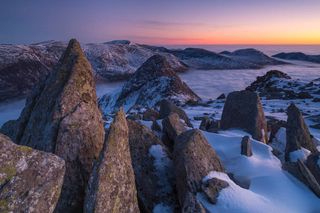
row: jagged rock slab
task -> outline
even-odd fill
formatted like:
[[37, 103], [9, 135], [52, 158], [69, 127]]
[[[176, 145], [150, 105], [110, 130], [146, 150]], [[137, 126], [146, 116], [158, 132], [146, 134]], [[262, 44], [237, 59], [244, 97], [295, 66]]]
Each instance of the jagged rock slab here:
[[318, 152], [316, 146], [313, 141], [311, 137], [311, 135], [302, 115], [299, 109], [293, 104], [292, 104], [288, 107], [287, 112], [288, 116], [287, 121], [286, 136], [286, 140], [285, 157], [286, 161], [290, 161], [290, 153], [299, 149], [303, 147], [314, 153]]
[[295, 52], [285, 53], [284, 52], [271, 56], [273, 57], [288, 60], [295, 60], [311, 62], [316, 63], [320, 63], [320, 55], [311, 55], [305, 54], [301, 52]]
[[129, 131], [129, 142], [132, 161], [140, 205], [141, 210], [144, 212], [153, 212], [157, 205], [162, 205], [166, 206], [173, 211], [178, 211], [179, 207], [175, 191], [175, 177], [172, 157], [169, 151], [153, 132], [146, 127], [132, 120], [127, 120]]
[[259, 97], [256, 93], [249, 91], [243, 90], [245, 91], [237, 91], [230, 93], [227, 97], [223, 110], [221, 121], [221, 129], [239, 128], [244, 130], [251, 134], [254, 139], [261, 141], [265, 143], [268, 141], [266, 120], [265, 118], [263, 109]]
[[179, 77], [176, 73], [173, 67], [171, 67], [166, 58], [160, 55], [154, 55], [145, 62], [135, 73], [130, 80], [125, 83], [121, 91], [115, 94], [109, 95], [110, 94], [104, 96], [99, 100], [100, 108], [107, 114], [116, 110], [123, 106], [127, 112], [133, 105], [138, 105], [150, 108], [154, 107], [159, 101], [165, 98], [169, 99], [174, 102], [182, 104], [188, 101], [197, 101], [200, 99]]
[[174, 148], [174, 154], [175, 171], [177, 183], [177, 188], [180, 205], [183, 212], [203, 212], [202, 206], [197, 200], [195, 196], [197, 192], [201, 191], [202, 182], [203, 178], [209, 174], [209, 172], [214, 171], [223, 172], [224, 170], [219, 158], [213, 149], [208, 143], [206, 139], [203, 135], [200, 130], [194, 129], [185, 132], [181, 134], [176, 138]]
[[131, 159], [129, 143], [129, 132], [125, 114], [122, 109], [116, 114], [113, 122], [110, 127], [104, 146], [103, 150], [100, 155], [99, 160], [95, 166], [91, 175], [86, 194], [84, 209], [85, 213], [93, 212], [97, 213], [102, 212], [140, 212], [138, 207], [137, 192], [135, 184], [135, 178]]
[[0, 212], [32, 212], [36, 213], [49, 212], [53, 212], [58, 201], [64, 177], [65, 169], [65, 164], [63, 160], [57, 156], [40, 151], [34, 150], [29, 147], [16, 145], [7, 137], [1, 134], [0, 135]]
[[[81, 211], [83, 203], [85, 187], [91, 171], [93, 162], [98, 157], [103, 145], [104, 135], [104, 130], [100, 112], [97, 105], [97, 100], [93, 75], [90, 64], [85, 57], [78, 42], [74, 39], [69, 42], [68, 47], [57, 65], [56, 70], [52, 72], [46, 81], [42, 82], [28, 99], [25, 107], [15, 125], [9, 125], [17, 131], [11, 136], [16, 143], [29, 146], [36, 149], [54, 153], [64, 159], [66, 163], [66, 174], [59, 202], [57, 206], [56, 212]], [[4, 132], [11, 132], [7, 130]]]

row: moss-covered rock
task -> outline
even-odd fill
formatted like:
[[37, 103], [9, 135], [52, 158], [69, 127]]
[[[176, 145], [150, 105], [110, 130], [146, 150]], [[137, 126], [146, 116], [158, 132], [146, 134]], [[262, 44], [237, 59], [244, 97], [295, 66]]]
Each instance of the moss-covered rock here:
[[40, 151], [32, 150], [31, 148], [14, 144], [9, 138], [1, 134], [0, 135], [0, 212], [49, 212], [53, 212], [58, 201], [62, 185], [65, 172], [65, 164], [62, 159], [54, 155]]

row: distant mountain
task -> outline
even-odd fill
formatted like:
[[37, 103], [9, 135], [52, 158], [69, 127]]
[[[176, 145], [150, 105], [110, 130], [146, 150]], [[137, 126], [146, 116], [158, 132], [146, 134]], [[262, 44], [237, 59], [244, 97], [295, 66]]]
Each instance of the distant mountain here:
[[294, 52], [286, 53], [282, 52], [284, 53], [278, 53], [280, 54], [273, 55], [273, 57], [288, 60], [297, 60], [311, 62], [316, 63], [320, 63], [320, 55], [308, 55], [301, 52]]
[[249, 48], [245, 49], [240, 49], [233, 52], [230, 52], [226, 51], [219, 53], [226, 56], [228, 56], [234, 60], [249, 64], [249, 66], [256, 67], [260, 68], [267, 65], [277, 65], [286, 64], [285, 62], [279, 61], [270, 57], [266, 55], [262, 52], [258, 50], [252, 48]]
[[[94, 70], [96, 79], [102, 79], [110, 81], [123, 80], [129, 79], [134, 73], [147, 59], [156, 54], [159, 54], [165, 57], [172, 68], [177, 72], [181, 72], [190, 69], [259, 69], [266, 65], [284, 64], [284, 63], [271, 58], [259, 51], [252, 49], [246, 49], [233, 52], [224, 52], [220, 54], [203, 49], [198, 48], [174, 49], [170, 49], [163, 47], [137, 44], [126, 40], [115, 40], [110, 42], [100, 43], [91, 43], [82, 45], [83, 50]], [[67, 47], [67, 43], [56, 41], [47, 41], [28, 45], [0, 45], [0, 102], [12, 98], [23, 97], [42, 79], [44, 79], [57, 63], [59, 58]]]

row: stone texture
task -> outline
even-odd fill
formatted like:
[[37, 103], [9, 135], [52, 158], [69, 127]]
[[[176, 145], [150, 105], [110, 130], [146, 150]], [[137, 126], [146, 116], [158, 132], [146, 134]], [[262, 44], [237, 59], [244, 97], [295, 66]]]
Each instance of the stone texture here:
[[300, 172], [304, 178], [306, 184], [320, 199], [320, 186], [319, 184], [313, 175], [304, 163], [299, 159], [297, 162], [298, 163], [298, 167]]
[[250, 136], [245, 136], [242, 138], [241, 145], [241, 155], [244, 155], [248, 157], [252, 156], [252, 152], [251, 141], [249, 137]]
[[169, 116], [162, 120], [162, 124], [163, 130], [162, 129], [163, 135], [163, 140], [167, 146], [171, 149], [172, 149], [174, 145], [174, 141], [176, 138], [176, 137], [182, 133], [187, 130], [187, 128], [185, 124], [181, 121], [179, 116], [177, 113], [173, 113], [169, 115]]
[[63, 182], [65, 170], [65, 164], [63, 160], [55, 155], [35, 150], [29, 147], [16, 145], [6, 136], [0, 134], [0, 212], [35, 212], [33, 213], [53, 212], [58, 201]]
[[177, 113], [181, 119], [185, 121], [185, 122], [189, 127], [193, 127], [187, 115], [184, 111], [184, 110], [177, 106], [173, 103], [172, 102], [165, 99], [163, 99], [160, 103], [160, 119], [163, 119], [167, 117], [172, 113]]
[[307, 159], [306, 164], [308, 168], [311, 172], [319, 184], [320, 184], [320, 153], [317, 153], [309, 155]]
[[195, 129], [189, 130], [181, 134], [176, 138], [175, 142], [174, 151], [173, 156], [174, 154], [175, 171], [177, 183], [177, 188], [180, 205], [182, 209], [182, 212], [202, 212], [201, 208], [201, 204], [198, 203], [195, 197], [197, 192], [201, 191], [202, 179], [210, 173], [208, 172], [214, 171], [223, 172], [224, 170], [222, 165], [219, 159], [214, 150], [208, 143], [206, 139], [203, 135], [200, 130]]
[[121, 109], [115, 116], [114, 120], [110, 127], [107, 139], [106, 139], [103, 150], [100, 155], [99, 160], [95, 166], [91, 175], [86, 193], [84, 208], [85, 213], [93, 212], [97, 213], [102, 212], [139, 212], [134, 173], [131, 162], [131, 158], [129, 144], [129, 131], [124, 111]]
[[227, 97], [224, 107], [221, 120], [221, 128], [224, 129], [235, 128], [239, 128], [251, 134], [253, 138], [260, 141], [265, 143], [268, 141], [266, 120], [265, 118], [263, 109], [259, 97], [256, 93], [244, 90], [245, 91], [237, 91], [230, 93]]
[[132, 163], [135, 175], [136, 185], [141, 209], [145, 212], [152, 212], [155, 205], [162, 203], [167, 206], [170, 206], [177, 211], [179, 210], [177, 198], [175, 192], [175, 178], [173, 164], [171, 155], [169, 151], [153, 132], [146, 127], [134, 121], [127, 120], [129, 129], [129, 141]]
[[16, 143], [29, 146], [36, 149], [54, 153], [64, 159], [66, 164], [66, 173], [62, 190], [56, 212], [64, 212], [81, 211], [83, 207], [83, 202], [85, 189], [92, 167], [94, 160], [98, 158], [100, 152], [103, 146], [104, 136], [104, 130], [103, 123], [100, 112], [97, 105], [97, 100], [94, 80], [91, 66], [84, 55], [78, 42], [74, 39], [72, 39], [55, 69], [42, 84], [38, 85], [31, 95], [27, 100], [26, 105], [15, 125], [16, 131], [11, 136]]
[[287, 112], [288, 117], [287, 119], [286, 138], [285, 159], [287, 161], [289, 161], [290, 153], [303, 147], [309, 150], [314, 153], [317, 152], [316, 146], [312, 140], [309, 130], [299, 109], [293, 104], [292, 104], [288, 107]]

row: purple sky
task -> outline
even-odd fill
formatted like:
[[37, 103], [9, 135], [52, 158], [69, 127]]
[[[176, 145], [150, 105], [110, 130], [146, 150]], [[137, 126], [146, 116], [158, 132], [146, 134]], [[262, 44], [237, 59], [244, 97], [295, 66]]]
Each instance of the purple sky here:
[[66, 41], [73, 36], [83, 42], [102, 42], [117, 39], [127, 39], [141, 43], [160, 44], [246, 44], [250, 43], [263, 44], [294, 44], [299, 43], [303, 44], [320, 43], [320, 0], [314, 0], [202, 0], [198, 1], [194, 0], [164, 0], [158, 1], [146, 0], [38, 0], [2, 0], [0, 8], [0, 43], [28, 43], [54, 39]]

